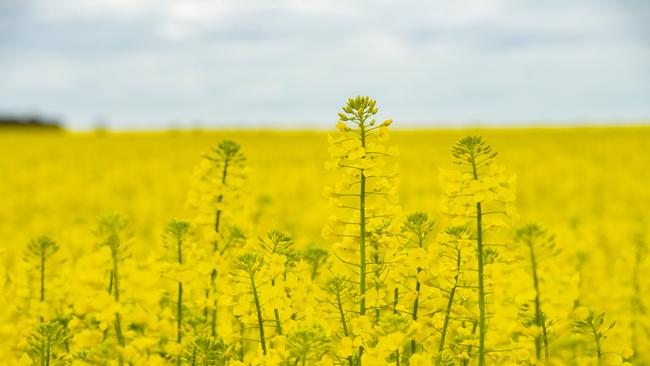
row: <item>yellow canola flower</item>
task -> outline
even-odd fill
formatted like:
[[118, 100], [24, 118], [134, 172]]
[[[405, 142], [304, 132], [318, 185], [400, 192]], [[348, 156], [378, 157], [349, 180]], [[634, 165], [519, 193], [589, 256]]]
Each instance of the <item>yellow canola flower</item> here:
[[98, 344], [102, 341], [104, 337], [102, 333], [96, 330], [87, 329], [79, 331], [73, 336], [72, 341], [72, 347], [74, 351], [79, 351], [91, 348]]

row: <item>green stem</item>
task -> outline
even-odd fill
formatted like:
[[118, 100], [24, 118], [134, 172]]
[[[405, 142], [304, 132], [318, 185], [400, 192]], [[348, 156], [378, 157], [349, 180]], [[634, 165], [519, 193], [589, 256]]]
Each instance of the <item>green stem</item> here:
[[486, 330], [485, 299], [484, 276], [483, 249], [482, 236], [482, 219], [481, 204], [479, 201], [476, 205], [477, 211], [477, 248], [478, 270], [478, 280], [479, 302], [479, 366], [485, 366], [485, 338]]
[[373, 286], [375, 290], [375, 300], [374, 307], [375, 311], [374, 324], [378, 325], [381, 318], [381, 306], [379, 302], [380, 296], [380, 281], [381, 283], [380, 275], [379, 252], [379, 244], [378, 240], [371, 240], [372, 252], [371, 256], [372, 260], [369, 264], [374, 265], [373, 273], [374, 271], [374, 281]]
[[[222, 177], [221, 181], [222, 185], [225, 185], [226, 181], [229, 163], [229, 159], [227, 158], [224, 160], [224, 164], [222, 172]], [[220, 225], [221, 211], [219, 208], [216, 213], [215, 224], [215, 232], [218, 233], [220, 232]], [[223, 195], [218, 196], [218, 202], [220, 203], [223, 199]], [[215, 246], [214, 251], [218, 250]]]
[[[181, 281], [178, 281], [177, 302], [177, 343], [181, 344], [182, 338], [182, 307], [183, 289], [183, 285]], [[182, 248], [183, 242], [180, 236], [177, 241], [177, 249], [178, 263], [181, 267], [183, 263], [183, 253]], [[179, 366], [181, 362], [180, 354], [177, 361]]]
[[[365, 210], [366, 202], [366, 178], [364, 172], [364, 168], [360, 172], [360, 191], [359, 195], [360, 201], [360, 217], [359, 221], [360, 227], [359, 245], [360, 251], [360, 277], [359, 281], [360, 287], [360, 308], [359, 315], [366, 315], [366, 300], [365, 296], [366, 292], [366, 226], [366, 214]], [[359, 123], [362, 148], [365, 148], [365, 140], [366, 136], [365, 127], [365, 120], [361, 114]]]
[[[360, 248], [360, 279], [359, 283], [360, 287], [360, 309], [359, 314], [362, 316], [366, 314], [366, 214], [365, 210], [366, 202], [366, 184], [365, 169], [360, 169], [360, 194], [359, 192], [360, 205], [359, 210], [360, 214], [360, 218], [359, 222], [360, 228], [359, 244]], [[359, 117], [360, 135], [362, 148], [366, 148], [366, 142], [365, 119], [362, 114]], [[363, 347], [359, 346], [359, 366], [361, 365], [361, 357], [363, 353]]]
[[[274, 317], [276, 324], [276, 331], [279, 335], [283, 335], [283, 332], [280, 318], [279, 314], [279, 310], [276, 308], [274, 308]], [[274, 287], [275, 287], [275, 280], [274, 278], [271, 282], [271, 286]]]
[[[337, 301], [337, 307], [339, 312], [342, 325], [343, 332], [346, 337], [350, 334], [349, 333], [345, 316], [345, 313], [343, 309], [340, 293], [340, 291], [337, 291], [336, 297]], [[348, 356], [347, 361], [348, 359], [349, 366], [353, 366], [352, 356]]]
[[50, 350], [51, 338], [49, 334], [48, 333], [46, 344], [46, 354], [45, 365], [48, 366], [50, 365], [50, 358], [51, 348]]
[[[484, 277], [483, 239], [482, 224], [482, 211], [481, 202], [476, 202], [476, 211], [477, 249], [478, 271], [478, 294], [479, 316], [479, 355], [478, 366], [485, 366], [485, 346], [486, 324], [485, 298]], [[471, 154], [471, 161], [474, 180], [478, 180], [476, 161], [474, 154]]]
[[108, 289], [107, 289], [110, 296], [112, 294], [113, 284], [113, 273], [111, 268], [110, 272], [110, 276]]
[[274, 315], [276, 323], [276, 330], [279, 335], [282, 335], [283, 333], [278, 309], [274, 309]]
[[602, 356], [601, 350], [600, 337], [597, 330], [594, 326], [593, 321], [592, 321], [591, 325], [591, 329], [594, 336], [596, 348], [598, 362], [600, 365], [600, 361]]
[[[421, 290], [421, 284], [419, 281], [418, 276], [422, 269], [418, 266], [416, 273], [416, 296], [413, 303], [412, 320], [416, 321], [418, 318], [419, 298]], [[423, 247], [424, 237], [420, 230], [418, 230], [418, 245], [421, 249]], [[414, 354], [416, 351], [416, 341], [412, 339], [411, 342], [411, 354]]]
[[[217, 301], [215, 296], [213, 307], [210, 313], [211, 314], [210, 327], [212, 336], [215, 337], [217, 333]], [[224, 161], [221, 180], [222, 185], [225, 185], [227, 177], [229, 164], [229, 160], [227, 157]], [[222, 211], [218, 209], [215, 215], [215, 224], [214, 228], [216, 233], [219, 234], [220, 230], [220, 227]], [[216, 288], [217, 272], [214, 268], [211, 274], [210, 286], [216, 293]], [[218, 244], [216, 240], [213, 244], [213, 250], [215, 253], [218, 249]], [[223, 199], [223, 195], [219, 195], [218, 199], [219, 204]], [[207, 318], [208, 311], [207, 306], [204, 310], [206, 318]], [[206, 292], [206, 297], [210, 296], [209, 295], [209, 288]]]
[[[41, 258], [40, 273], [40, 301], [42, 304], [45, 300], [45, 249], [41, 247], [41, 253], [40, 260]], [[44, 318], [42, 314], [40, 316], [40, 322], [42, 323], [44, 322]]]
[[[211, 334], [214, 338], [216, 335], [217, 313], [217, 305], [216, 296], [215, 297], [215, 299], [212, 305], [211, 314], [210, 329], [211, 327]], [[211, 276], [211, 288], [215, 291], [215, 295], [216, 295], [216, 288], [217, 272], [216, 270], [213, 270]]]
[[549, 355], [548, 346], [548, 342], [546, 324], [541, 305], [539, 283], [537, 269], [537, 263], [534, 249], [532, 241], [527, 242], [529, 249], [529, 253], [531, 262], [532, 270], [533, 282], [536, 295], [534, 300], [535, 304], [535, 324], [542, 329], [542, 334], [537, 335], [535, 339], [536, 353], [537, 360], [541, 360], [541, 355], [542, 343], [544, 348], [544, 360], [548, 362]]
[[251, 284], [252, 291], [256, 308], [258, 324], [260, 340], [262, 346], [263, 354], [266, 355], [267, 353], [266, 343], [264, 329], [262, 314], [261, 307], [257, 290], [253, 274], [252, 273], [249, 275]]
[[396, 287], [394, 290], [394, 298], [393, 307], [393, 311], [396, 315], [398, 313], [397, 309], [399, 298], [399, 289]]
[[348, 336], [349, 334], [347, 327], [347, 324], [344, 311], [342, 305], [341, 297], [340, 296], [340, 292], [337, 292], [337, 305], [339, 312], [342, 324], [343, 331], [345, 336]]
[[456, 266], [457, 272], [454, 279], [454, 284], [450, 292], [446, 309], [445, 316], [441, 333], [441, 340], [440, 340], [438, 357], [436, 360], [436, 365], [440, 365], [441, 358], [440, 357], [444, 349], [445, 341], [452, 310], [455, 294], [458, 286], [458, 282], [460, 274], [461, 258], [461, 253], [460, 249], [456, 249], [457, 251], [457, 257]]
[[238, 318], [239, 322], [240, 340], [239, 359], [239, 360], [243, 362], [244, 358], [245, 350], [244, 336], [245, 330], [244, 325], [240, 318]]
[[45, 339], [42, 339], [41, 342], [41, 346], [39, 350], [40, 362], [41, 366], [45, 366], [45, 355], [46, 343]]
[[40, 302], [44, 302], [45, 298], [45, 254], [44, 250], [41, 251], [41, 255], [40, 278]]
[[[119, 304], [120, 296], [119, 287], [118, 262], [117, 253], [114, 248], [112, 252], [113, 266], [112, 272], [113, 276], [113, 294], [115, 302]], [[125, 347], [125, 341], [122, 333], [121, 318], [120, 313], [116, 311], [115, 316], [115, 322], [114, 326], [118, 343], [121, 347]], [[124, 364], [121, 354], [118, 357], [120, 366]]]
[[[471, 331], [472, 337], [476, 332], [476, 331], [478, 323], [475, 321], [473, 321], [472, 324], [472, 333]], [[470, 359], [468, 358], [463, 361], [463, 366], [465, 366], [469, 365], [469, 363]], [[467, 347], [467, 354], [471, 354], [472, 350], [472, 346], [471, 345]]]
[[[182, 304], [183, 290], [183, 286], [182, 282], [178, 282], [178, 287], [177, 310], [177, 343], [181, 345], [182, 339]], [[181, 356], [179, 353], [177, 360], [177, 365], [181, 366]]]
[[[125, 344], [123, 334], [122, 336], [121, 322], [121, 318], [119, 313], [115, 313], [115, 323], [114, 325], [116, 333], [116, 337], [118, 341], [118, 344], [123, 348]], [[119, 364], [123, 365], [124, 362], [121, 353], [121, 351], [118, 356]]]

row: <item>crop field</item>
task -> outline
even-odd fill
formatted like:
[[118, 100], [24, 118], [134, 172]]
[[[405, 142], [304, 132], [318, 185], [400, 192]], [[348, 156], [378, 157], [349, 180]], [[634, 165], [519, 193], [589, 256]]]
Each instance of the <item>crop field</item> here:
[[250, 131], [70, 132], [0, 131], [0, 362], [4, 365], [369, 365], [650, 365], [650, 188], [650, 127], [439, 130], [403, 130], [382, 111], [377, 116], [373, 100], [353, 98], [329, 131]]

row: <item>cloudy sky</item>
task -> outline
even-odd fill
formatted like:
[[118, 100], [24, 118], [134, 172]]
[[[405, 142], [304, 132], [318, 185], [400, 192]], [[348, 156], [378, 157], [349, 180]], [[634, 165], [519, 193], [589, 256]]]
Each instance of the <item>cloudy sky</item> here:
[[481, 124], [600, 123], [623, 123], [650, 119], [650, 1], [642, 0], [452, 0], [392, 1], [248, 0], [0, 0], [0, 113], [38, 113], [63, 119], [69, 127], [83, 129], [101, 123], [120, 129], [179, 127], [237, 127], [322, 128], [331, 124], [347, 96], [366, 94], [377, 99], [383, 117], [392, 117], [404, 126], [452, 126]]

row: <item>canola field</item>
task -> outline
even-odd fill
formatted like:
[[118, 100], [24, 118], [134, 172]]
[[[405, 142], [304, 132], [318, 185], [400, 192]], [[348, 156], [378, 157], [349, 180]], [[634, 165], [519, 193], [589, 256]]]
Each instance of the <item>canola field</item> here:
[[142, 133], [1, 131], [0, 141], [0, 363], [4, 365], [347, 365], [650, 365], [650, 280], [649, 237], [650, 127], [450, 130], [402, 130], [367, 97], [349, 100], [330, 131], [175, 131]]

